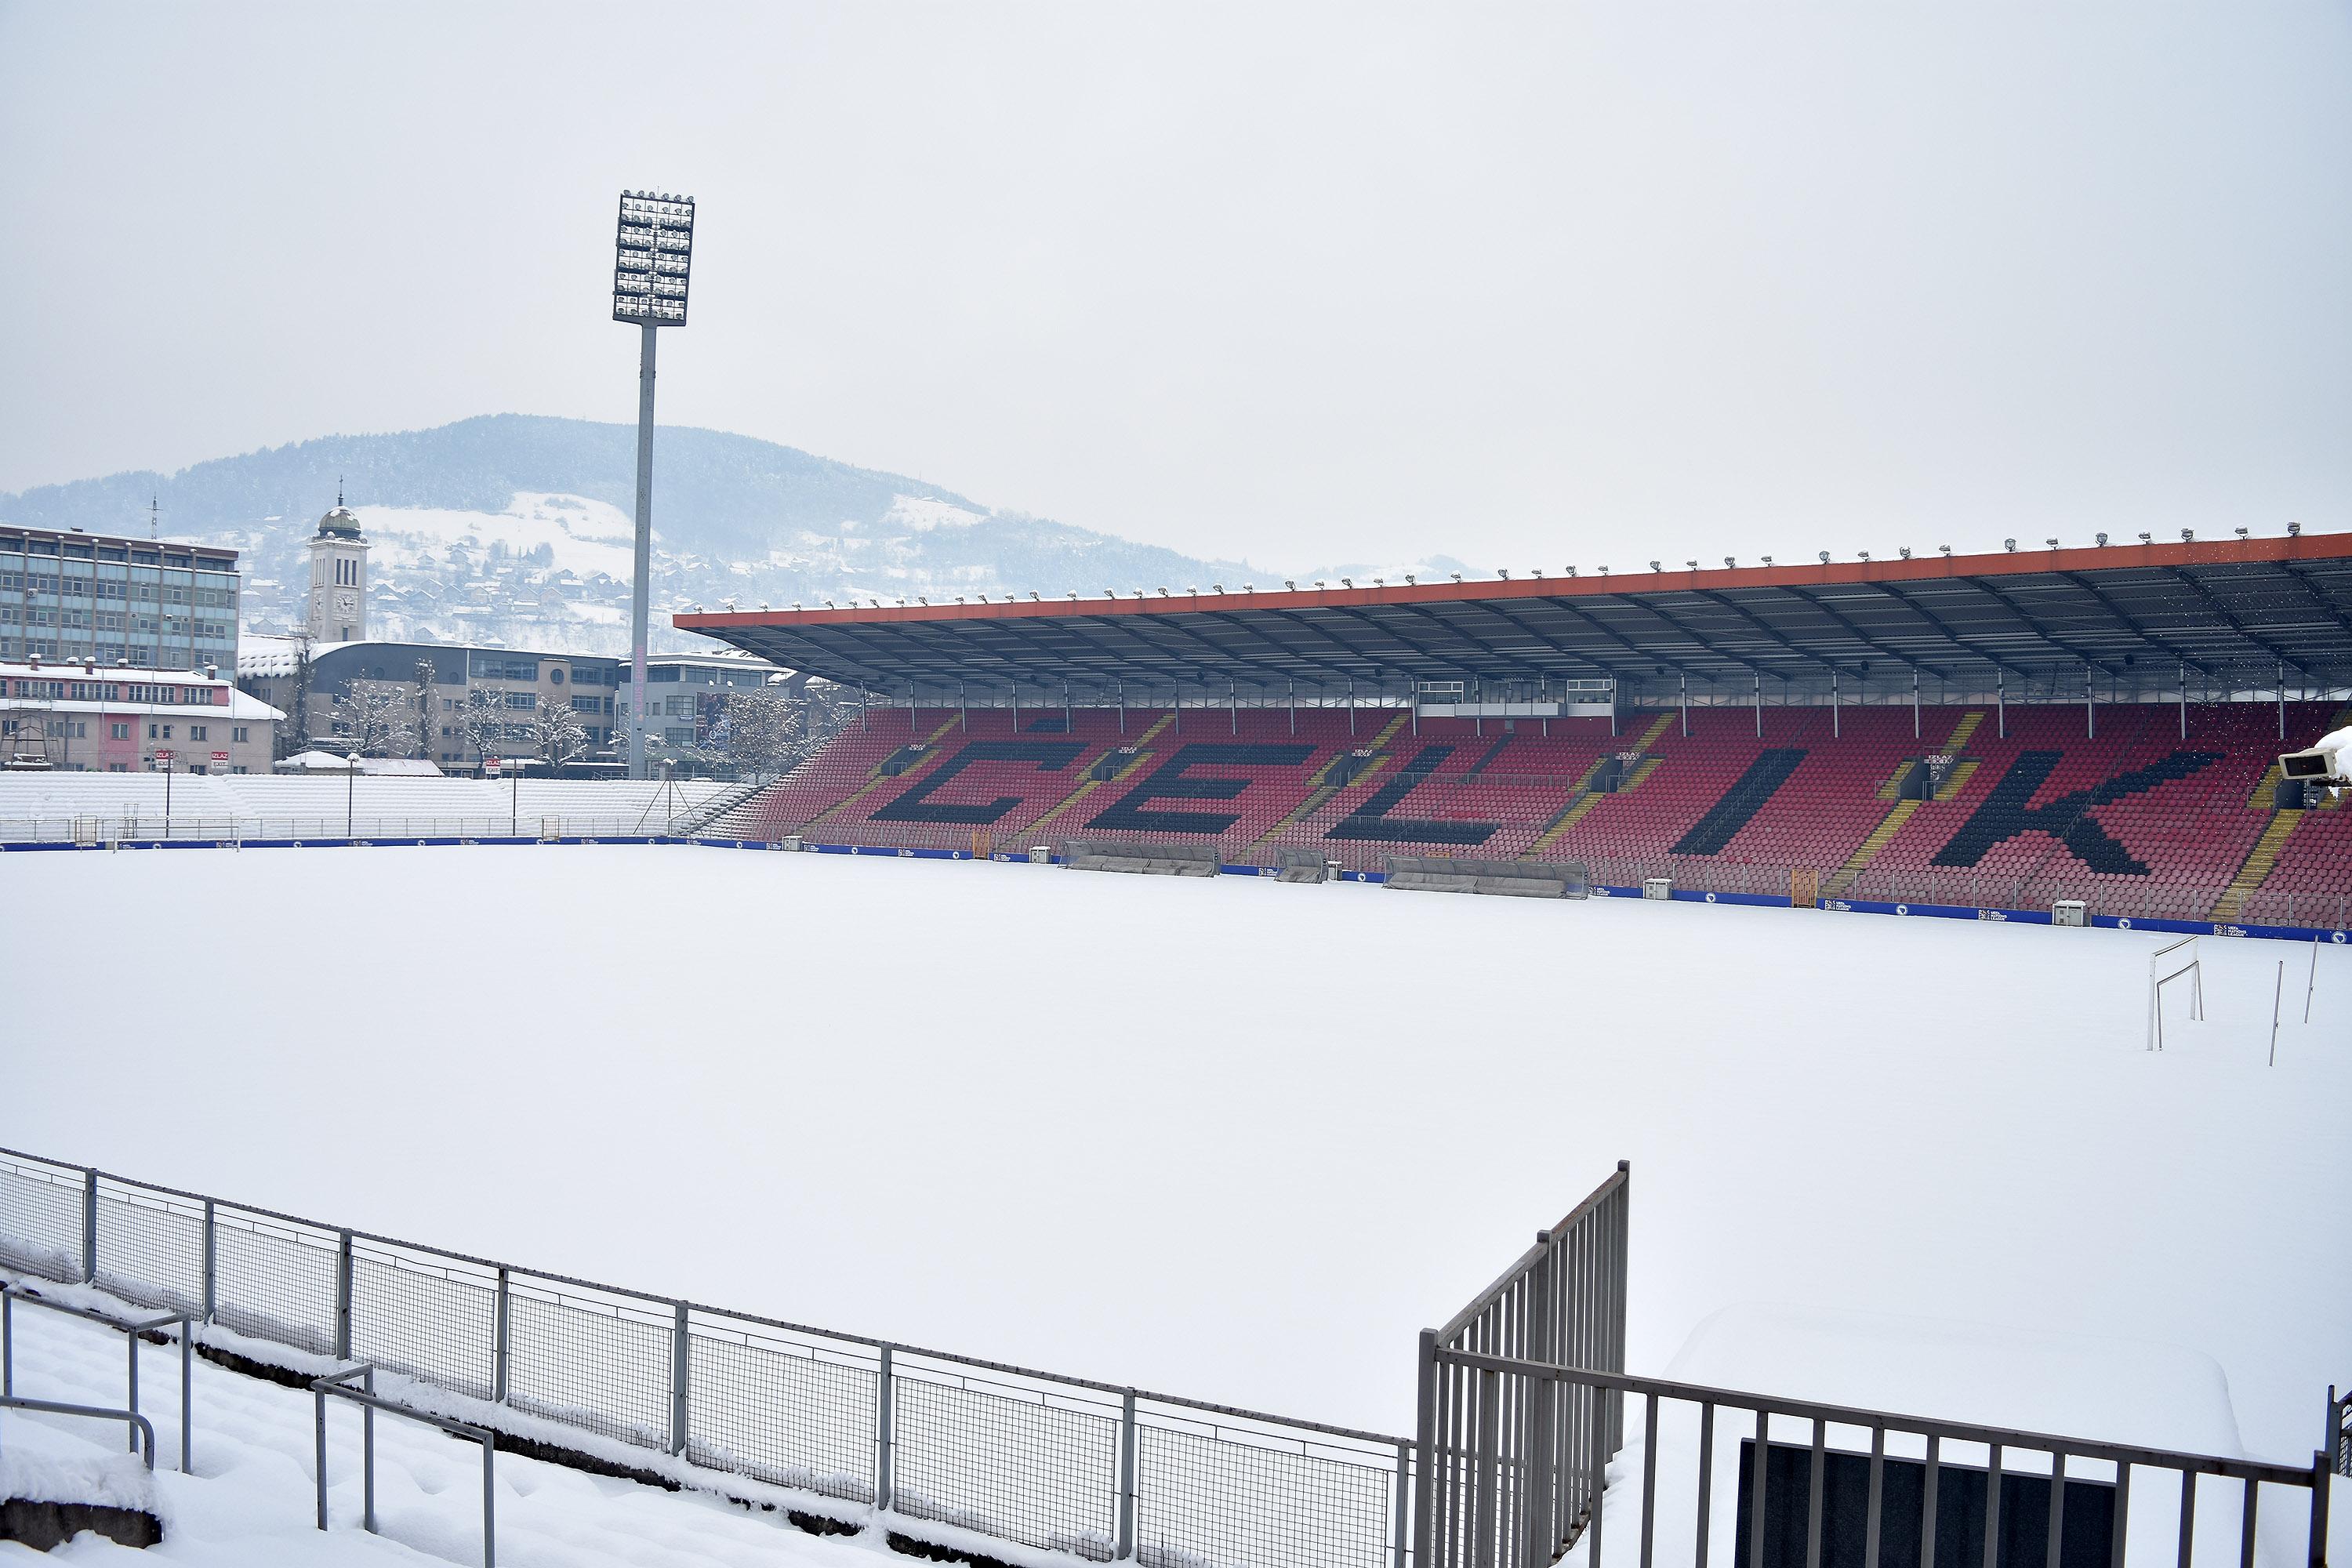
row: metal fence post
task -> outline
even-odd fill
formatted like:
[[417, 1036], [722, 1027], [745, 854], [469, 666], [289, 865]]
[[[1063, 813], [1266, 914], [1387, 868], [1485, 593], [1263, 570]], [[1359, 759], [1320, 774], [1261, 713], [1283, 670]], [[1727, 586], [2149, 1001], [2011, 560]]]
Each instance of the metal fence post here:
[[1130, 1388], [1123, 1394], [1118, 1486], [1116, 1559], [1126, 1560], [1135, 1555], [1138, 1442], [1135, 1392]]
[[1433, 1551], [1434, 1493], [1436, 1483], [1436, 1400], [1438, 1373], [1435, 1331], [1424, 1329], [1419, 1335], [1418, 1351], [1415, 1442], [1417, 1456], [1413, 1527], [1413, 1549], [1418, 1568], [1433, 1568], [1436, 1559]]
[[[1522, 1406], [1524, 1428], [1520, 1443], [1522, 1464], [1522, 1536], [1517, 1561], [1529, 1564], [1549, 1563], [1557, 1540], [1554, 1502], [1558, 1480], [1552, 1411], [1558, 1386], [1549, 1378], [1526, 1379]], [[1531, 1362], [1556, 1362], [1560, 1359], [1552, 1331], [1555, 1318], [1552, 1235], [1549, 1230], [1537, 1232], [1537, 1246], [1544, 1254], [1544, 1263], [1528, 1271], [1524, 1354]]]
[[339, 1232], [335, 1294], [333, 1353], [339, 1360], [349, 1360], [352, 1355], [352, 1235], [348, 1229]]
[[1408, 1541], [1408, 1490], [1412, 1480], [1411, 1459], [1412, 1449], [1408, 1444], [1400, 1443], [1397, 1447], [1397, 1463], [1393, 1512], [1391, 1568], [1404, 1568]]
[[688, 1306], [681, 1300], [675, 1307], [672, 1355], [673, 1363], [670, 1452], [675, 1455], [684, 1455], [688, 1445], [690, 1367], [690, 1341]]
[[98, 1173], [92, 1169], [85, 1171], [82, 1207], [82, 1278], [84, 1282], [94, 1282], [97, 1275], [97, 1244]]
[[888, 1511], [892, 1503], [894, 1428], [893, 1407], [893, 1356], [891, 1346], [881, 1346], [877, 1381], [876, 1485], [876, 1507], [878, 1511]]
[[215, 1203], [208, 1197], [204, 1204], [202, 1236], [202, 1285], [201, 1317], [205, 1323], [213, 1322], [215, 1314], [217, 1266]]
[[495, 1403], [504, 1404], [508, 1400], [509, 1378], [510, 1307], [510, 1284], [509, 1268], [501, 1267], [498, 1269], [494, 1313], [493, 1374], [492, 1398]]

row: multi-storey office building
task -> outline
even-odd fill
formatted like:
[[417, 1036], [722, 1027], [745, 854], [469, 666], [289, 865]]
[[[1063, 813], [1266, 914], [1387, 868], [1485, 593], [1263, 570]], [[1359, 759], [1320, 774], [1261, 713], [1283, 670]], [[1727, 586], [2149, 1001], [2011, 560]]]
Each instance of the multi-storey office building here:
[[232, 669], [236, 654], [239, 586], [236, 552], [230, 549], [0, 525], [0, 660], [43, 659], [156, 670]]
[[[289, 638], [253, 637], [238, 665], [238, 685], [299, 723], [299, 745], [348, 739], [335, 702], [356, 689], [378, 689], [401, 700], [413, 722], [421, 707], [425, 720], [425, 746], [407, 749], [449, 769], [478, 766], [481, 752], [469, 743], [465, 718], [475, 689], [495, 692], [512, 715], [505, 743], [507, 754], [532, 754], [532, 721], [541, 706], [562, 704], [576, 712], [587, 735], [589, 758], [608, 758], [625, 749], [627, 660], [611, 657], [404, 642], [364, 641], [311, 646], [309, 651], [308, 689], [300, 715], [294, 714], [302, 645]], [[647, 666], [649, 728], [656, 738], [680, 747], [704, 740], [727, 691], [760, 686], [780, 670], [745, 655], [720, 653], [652, 656]]]
[[0, 661], [0, 766], [42, 766], [59, 771], [126, 772], [174, 771], [201, 773], [268, 773], [278, 710], [214, 674], [134, 670], [127, 666]]

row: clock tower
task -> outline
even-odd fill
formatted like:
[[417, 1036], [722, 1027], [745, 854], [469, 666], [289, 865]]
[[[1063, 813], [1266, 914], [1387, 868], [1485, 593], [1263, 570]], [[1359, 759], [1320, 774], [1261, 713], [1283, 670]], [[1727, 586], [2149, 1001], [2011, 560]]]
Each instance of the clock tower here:
[[313, 643], [349, 642], [366, 637], [366, 558], [369, 548], [355, 514], [345, 508], [340, 492], [336, 507], [320, 519], [314, 537], [308, 543], [311, 565], [305, 628]]

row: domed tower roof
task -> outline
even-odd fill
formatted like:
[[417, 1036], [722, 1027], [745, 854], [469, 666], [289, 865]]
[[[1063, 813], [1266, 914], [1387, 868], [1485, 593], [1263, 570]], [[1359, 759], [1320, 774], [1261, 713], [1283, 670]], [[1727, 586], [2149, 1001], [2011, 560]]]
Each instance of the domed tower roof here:
[[320, 518], [316, 531], [316, 538], [339, 538], [359, 541], [362, 539], [360, 523], [355, 514], [345, 507], [340, 486], [335, 507]]

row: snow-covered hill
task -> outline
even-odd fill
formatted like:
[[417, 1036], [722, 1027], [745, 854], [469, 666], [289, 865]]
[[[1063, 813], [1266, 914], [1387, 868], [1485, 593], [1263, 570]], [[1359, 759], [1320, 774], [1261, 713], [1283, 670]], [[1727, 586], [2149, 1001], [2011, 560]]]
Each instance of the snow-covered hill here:
[[[479, 417], [426, 431], [323, 438], [200, 464], [174, 474], [127, 473], [0, 496], [0, 520], [34, 526], [142, 533], [153, 498], [170, 536], [234, 546], [246, 552], [247, 630], [279, 631], [297, 622], [308, 570], [302, 547], [320, 514], [345, 495], [371, 538], [372, 632], [383, 636], [611, 653], [625, 652], [635, 479], [633, 426], [511, 415]], [[656, 440], [656, 510], [652, 600], [658, 608], [835, 598], [1149, 587], [1274, 576], [987, 506], [920, 480], [848, 466], [752, 437], [699, 429], [662, 428]], [[696, 647], [701, 641], [663, 630], [656, 616], [656, 647]]]

